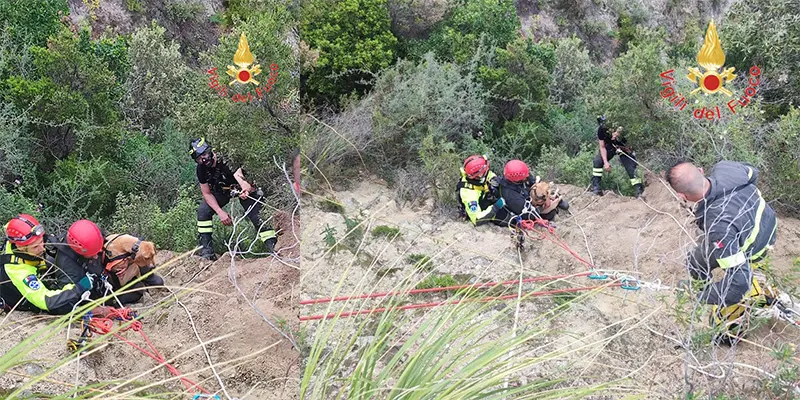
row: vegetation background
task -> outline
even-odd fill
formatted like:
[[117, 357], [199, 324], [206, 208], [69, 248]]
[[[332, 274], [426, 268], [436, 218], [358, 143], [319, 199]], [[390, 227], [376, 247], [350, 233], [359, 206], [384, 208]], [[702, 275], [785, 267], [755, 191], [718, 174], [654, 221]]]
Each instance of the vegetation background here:
[[[410, 200], [433, 196], [439, 205], [452, 208], [455, 201], [451, 186], [458, 178], [458, 165], [468, 154], [487, 153], [497, 173], [508, 159], [519, 158], [533, 166], [535, 173], [560, 182], [588, 186], [592, 159], [597, 151], [595, 115], [605, 114], [613, 126], [622, 125], [641, 162], [656, 172], [683, 158], [708, 168], [723, 158], [749, 162], [761, 168], [764, 194], [783, 212], [796, 214], [800, 209], [800, 146], [798, 127], [800, 20], [797, 3], [781, 0], [650, 3], [645, 1], [581, 0], [305, 0], [301, 15], [303, 104], [327, 117], [325, 125], [310, 119], [306, 152], [312, 161], [310, 181], [325, 184], [323, 178], [351, 177], [357, 169], [374, 171], [397, 187], [399, 199]], [[730, 86], [738, 99], [745, 91], [750, 67], [755, 64], [763, 70], [756, 100], [730, 114], [726, 95], [700, 96], [680, 112], [660, 96], [660, 73], [674, 68], [676, 90], [687, 96], [696, 86], [686, 79], [687, 67], [697, 66], [696, 58], [710, 19], [714, 17], [726, 57], [725, 67], [735, 67], [737, 77]], [[633, 194], [622, 168], [614, 168], [610, 179], [603, 179], [603, 188]], [[691, 109], [721, 104], [721, 121], [695, 120]]]
[[[238, 0], [224, 1], [174, 0], [69, 1], [65, 0], [1, 0], [0, 5], [0, 139], [0, 176], [5, 190], [0, 190], [0, 219], [5, 220], [20, 212], [33, 213], [51, 233], [63, 233], [74, 220], [87, 218], [112, 231], [131, 233], [155, 241], [160, 248], [182, 251], [196, 246], [196, 208], [200, 195], [193, 161], [188, 154], [189, 139], [205, 135], [217, 150], [243, 163], [250, 180], [264, 189], [272, 206], [283, 209], [296, 201], [279, 166], [287, 161], [298, 144], [296, 138], [298, 87], [297, 65], [290, 38], [296, 37], [291, 5], [277, 0]], [[221, 83], [228, 84], [227, 65], [231, 65], [241, 32], [245, 32], [252, 52], [265, 72], [255, 78], [264, 84], [270, 72], [269, 64], [279, 64], [279, 77], [267, 101], [244, 103], [218, 96], [208, 85], [208, 68], [217, 67]], [[246, 89], [232, 87], [229, 93], [246, 93]], [[215, 232], [229, 233], [217, 222]], [[265, 206], [265, 217], [275, 211]], [[218, 239], [217, 253], [224, 251]]]

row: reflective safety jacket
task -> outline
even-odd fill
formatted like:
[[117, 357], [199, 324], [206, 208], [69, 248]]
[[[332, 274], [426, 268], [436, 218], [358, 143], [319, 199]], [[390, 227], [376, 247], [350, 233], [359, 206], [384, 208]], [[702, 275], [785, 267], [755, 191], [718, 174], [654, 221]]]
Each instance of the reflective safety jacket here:
[[457, 186], [456, 191], [461, 209], [475, 226], [479, 226], [492, 220], [498, 210], [494, 204], [495, 200], [492, 195], [492, 191], [491, 186], [497, 184], [493, 182], [497, 177], [493, 172], [489, 171], [485, 180], [481, 185], [467, 178], [465, 170], [461, 167], [461, 178]]
[[50, 313], [65, 314], [69, 312], [76, 302], [80, 300], [82, 292], [79, 288], [72, 284], [67, 285], [59, 290], [50, 290], [40, 281], [39, 274], [47, 268], [44, 260], [36, 257], [15, 252], [11, 242], [6, 240], [3, 252], [0, 256], [0, 295], [8, 307], [13, 307], [19, 303], [16, 310], [29, 311], [43, 310]]
[[758, 169], [748, 164], [729, 161], [721, 161], [714, 166], [708, 178], [711, 186], [703, 199], [698, 202], [694, 211], [697, 225], [704, 233], [703, 241], [688, 255], [688, 265], [690, 273], [694, 279], [710, 279], [712, 270], [719, 268], [725, 269], [725, 277], [720, 281], [706, 287], [701, 294], [700, 299], [707, 303], [727, 306], [739, 303], [750, 288], [752, 277], [751, 262], [758, 261], [764, 257], [768, 249], [776, 243], [777, 220], [776, 213], [766, 202], [755, 184], [759, 175]]

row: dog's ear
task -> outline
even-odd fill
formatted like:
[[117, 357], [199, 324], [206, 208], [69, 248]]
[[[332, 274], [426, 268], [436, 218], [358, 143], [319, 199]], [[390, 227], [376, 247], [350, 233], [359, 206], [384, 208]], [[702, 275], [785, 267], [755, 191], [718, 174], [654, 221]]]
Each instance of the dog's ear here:
[[140, 245], [134, 261], [137, 265], [144, 266], [154, 264], [154, 258], [156, 254], [156, 248], [153, 242], [146, 241], [142, 241]]

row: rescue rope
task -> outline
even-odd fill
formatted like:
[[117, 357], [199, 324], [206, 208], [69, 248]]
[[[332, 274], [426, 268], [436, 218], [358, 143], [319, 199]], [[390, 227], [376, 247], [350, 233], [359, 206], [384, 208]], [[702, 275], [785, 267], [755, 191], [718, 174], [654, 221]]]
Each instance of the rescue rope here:
[[[143, 330], [141, 321], [137, 320], [138, 316], [135, 312], [127, 308], [118, 309], [110, 307], [106, 317], [98, 317], [92, 316], [90, 311], [84, 318], [84, 329], [96, 334], [103, 335], [111, 334], [118, 339], [128, 344], [159, 363], [165, 367], [175, 376], [179, 378], [187, 389], [191, 391], [195, 388], [203, 393], [208, 394], [209, 392], [196, 383], [184, 377], [175, 367], [168, 363], [161, 353], [157, 350]], [[123, 337], [119, 332], [123, 332], [130, 330], [138, 332], [142, 337], [150, 349], [149, 351]], [[114, 321], [120, 321], [119, 329], [114, 332]], [[121, 325], [127, 322], [131, 323], [125, 327]]]
[[[361, 310], [323, 315], [301, 316], [299, 320], [304, 321], [337, 318], [342, 318], [356, 315], [378, 313], [390, 311], [426, 308], [431, 308], [444, 305], [455, 305], [463, 303], [476, 302], [487, 302], [499, 300], [506, 300], [518, 298], [518, 294], [510, 294], [512, 295], [482, 297], [474, 299], [464, 299], [452, 301], [433, 302], [392, 307], [383, 307], [365, 310]], [[523, 297], [535, 297], [566, 293], [594, 290], [608, 286], [587, 286], [585, 287], [558, 289], [546, 291], [531, 292], [524, 295]], [[621, 283], [611, 284], [607, 287], [612, 287], [621, 286]]]
[[591, 272], [582, 272], [584, 273], [548, 276], [529, 278], [518, 280], [511, 280], [499, 282], [490, 282], [468, 285], [460, 285], [420, 289], [415, 289], [406, 291], [380, 292], [358, 295], [347, 296], [306, 300], [300, 302], [301, 305], [325, 303], [349, 300], [354, 299], [363, 299], [384, 297], [400, 295], [410, 295], [426, 293], [431, 293], [456, 290], [470, 288], [488, 288], [503, 285], [509, 285], [523, 283], [530, 283], [551, 280], [555, 280], [573, 277], [588, 276]]

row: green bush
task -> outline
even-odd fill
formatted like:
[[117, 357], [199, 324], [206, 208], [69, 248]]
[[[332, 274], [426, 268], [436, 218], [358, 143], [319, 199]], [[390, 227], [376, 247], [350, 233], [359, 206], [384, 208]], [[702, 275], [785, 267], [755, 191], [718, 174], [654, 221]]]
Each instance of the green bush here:
[[750, 67], [757, 64], [762, 70], [761, 83], [759, 90], [765, 101], [767, 115], [772, 118], [788, 112], [791, 104], [800, 104], [800, 40], [800, 3], [780, 0], [768, 0], [755, 2], [743, 2], [735, 4], [729, 8], [724, 18], [725, 24], [717, 27], [726, 57], [726, 67], [736, 67], [736, 73], [741, 76], [746, 76]]
[[486, 116], [485, 104], [486, 92], [474, 80], [471, 71], [464, 71], [455, 64], [437, 62], [429, 52], [420, 64], [404, 60], [382, 74], [368, 99], [374, 106], [373, 123], [374, 134], [378, 144], [376, 151], [371, 151], [370, 156], [392, 165], [401, 165], [417, 157], [424, 137], [432, 134], [434, 141], [455, 142], [456, 149], [460, 149], [472, 140], [472, 134], [482, 129]]
[[299, 26], [303, 39], [310, 47], [319, 51], [319, 57], [312, 68], [303, 70], [304, 95], [310, 99], [327, 101], [332, 104], [338, 104], [339, 97], [353, 92], [362, 93], [369, 87], [368, 83], [361, 81], [370, 79], [375, 74], [393, 63], [396, 56], [397, 38], [391, 33], [389, 13], [386, 0], [312, 0], [304, 2]]
[[69, 12], [68, 0], [1, 0], [0, 5], [0, 23], [6, 32], [10, 34], [13, 41], [17, 46], [38, 45], [45, 45], [48, 37], [56, 33], [60, 25], [59, 18]]
[[[0, 187], [0, 226], [5, 225], [5, 223], [18, 214], [23, 213], [34, 215], [36, 217], [40, 217], [35, 203], [17, 192], [10, 193]], [[50, 229], [49, 224], [45, 224], [44, 220], [41, 221], [44, 224], [46, 229]], [[4, 231], [0, 232], [0, 237], [4, 237], [5, 233]]]
[[127, 118], [131, 125], [142, 129], [148, 133], [161, 125], [164, 118], [176, 115], [178, 104], [190, 87], [190, 72], [182, 59], [178, 44], [165, 38], [165, 29], [154, 22], [150, 25], [140, 28], [131, 36], [128, 54], [131, 66], [130, 72], [125, 82], [125, 92], [124, 105]]
[[766, 183], [767, 189], [765, 195], [778, 201], [779, 205], [784, 206], [784, 211], [792, 211], [796, 214], [800, 212], [800, 193], [797, 189], [800, 185], [800, 109], [793, 107], [786, 115], [782, 117], [776, 128], [767, 138], [766, 148], [778, 150], [771, 151], [767, 160], [766, 168], [761, 173], [761, 181]]
[[512, 0], [458, 0], [451, 3], [451, 8], [445, 18], [437, 24], [430, 36], [424, 40], [414, 40], [409, 43], [409, 54], [414, 58], [423, 58], [427, 52], [433, 51], [440, 59], [460, 64], [465, 64], [474, 56], [480, 45], [481, 40], [485, 40], [488, 46], [503, 48], [518, 37], [520, 23]]
[[78, 160], [75, 156], [68, 159], [57, 162], [55, 170], [49, 175], [46, 184], [39, 186], [38, 198], [44, 206], [43, 215], [52, 221], [57, 221], [58, 226], [67, 226], [76, 220], [86, 218], [94, 221], [100, 222], [114, 213], [115, 204], [107, 200], [115, 198], [118, 194], [130, 192], [132, 186], [130, 181], [118, 165], [113, 163], [95, 158], [87, 160]]
[[481, 65], [478, 69], [482, 85], [492, 91], [498, 116], [497, 119], [506, 120], [517, 118], [524, 120], [543, 120], [551, 77], [550, 73], [555, 65], [555, 58], [554, 47], [550, 44], [536, 44], [530, 39], [519, 38], [507, 44], [505, 48], [495, 48], [496, 59], [490, 59], [485, 65]]
[[[198, 207], [196, 186], [184, 185], [179, 191], [175, 204], [166, 211], [162, 211], [154, 197], [140, 194], [118, 195], [116, 199], [116, 209], [110, 228], [112, 232], [131, 234], [156, 243], [159, 248], [177, 251], [184, 251], [194, 248], [197, 244], [196, 212]], [[222, 225], [215, 218], [215, 245], [221, 242], [220, 228]]]
[[175, 22], [181, 23], [194, 20], [204, 13], [205, 7], [202, 3], [191, 0], [166, 0], [164, 4], [166, 12], [170, 19]]
[[593, 65], [588, 51], [577, 37], [558, 39], [555, 49], [555, 62], [549, 87], [549, 100], [554, 104], [569, 110], [576, 108], [584, 94], [586, 87], [593, 83], [594, 78], [592, 72]]
[[185, 184], [196, 184], [196, 165], [186, 152], [189, 137], [175, 130], [172, 121], [168, 119], [161, 130], [165, 133], [158, 133], [165, 138], [162, 143], [151, 143], [144, 135], [132, 133], [125, 137], [123, 147], [121, 160], [124, 164], [127, 178], [134, 183], [136, 191], [151, 196], [162, 209], [168, 208], [174, 201], [178, 193], [178, 189]]

